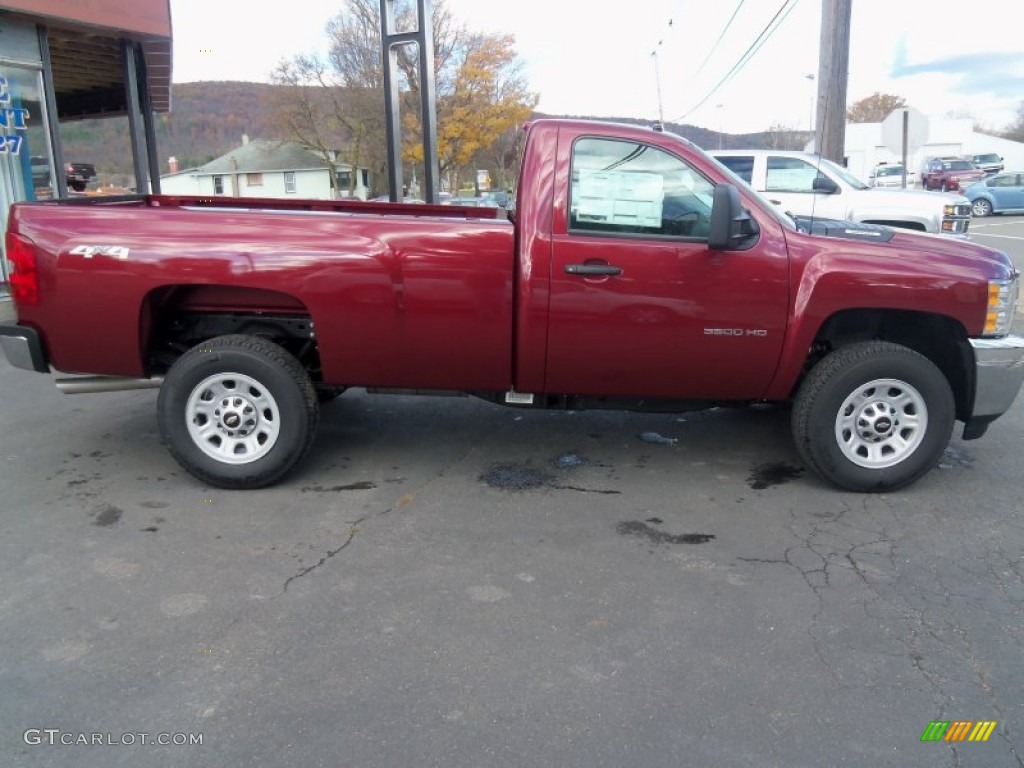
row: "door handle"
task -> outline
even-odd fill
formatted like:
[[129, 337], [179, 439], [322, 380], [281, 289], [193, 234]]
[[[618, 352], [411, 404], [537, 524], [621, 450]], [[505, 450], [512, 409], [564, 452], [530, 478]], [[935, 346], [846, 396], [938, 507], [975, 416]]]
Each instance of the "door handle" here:
[[564, 267], [565, 273], [570, 274], [588, 276], [619, 276], [622, 272], [622, 268], [606, 264], [588, 264], [569, 264]]
[[770, 202], [776, 205], [781, 205], [783, 201], [774, 199], [769, 199], [769, 203]]

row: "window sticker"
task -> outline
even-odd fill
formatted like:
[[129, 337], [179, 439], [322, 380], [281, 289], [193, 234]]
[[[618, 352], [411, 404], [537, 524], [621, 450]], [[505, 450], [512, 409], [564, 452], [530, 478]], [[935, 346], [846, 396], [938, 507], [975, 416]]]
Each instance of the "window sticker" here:
[[574, 197], [575, 216], [578, 222], [597, 222], [610, 224], [659, 228], [662, 222], [662, 208], [664, 196], [663, 176], [659, 173], [632, 171], [616, 171], [580, 169], [577, 193]]

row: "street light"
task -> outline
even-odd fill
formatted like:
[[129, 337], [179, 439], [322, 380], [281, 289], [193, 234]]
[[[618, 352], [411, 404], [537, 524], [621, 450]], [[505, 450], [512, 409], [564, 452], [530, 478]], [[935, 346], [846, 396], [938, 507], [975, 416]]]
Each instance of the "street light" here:
[[[718, 113], [718, 118], [716, 121], [719, 125], [719, 144], [718, 148], [720, 151], [723, 147], [723, 126], [721, 118], [721, 112]], [[724, 105], [720, 103], [716, 105], [716, 109], [721, 109]]]

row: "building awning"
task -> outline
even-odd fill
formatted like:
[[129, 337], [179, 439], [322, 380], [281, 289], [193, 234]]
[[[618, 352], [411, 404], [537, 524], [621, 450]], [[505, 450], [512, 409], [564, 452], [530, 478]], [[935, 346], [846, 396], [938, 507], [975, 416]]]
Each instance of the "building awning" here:
[[58, 115], [60, 119], [80, 118], [124, 114], [127, 110], [121, 40], [127, 39], [140, 44], [145, 61], [147, 78], [153, 109], [158, 112], [167, 112], [170, 108], [172, 30], [169, 0], [92, 0], [82, 3], [72, 3], [65, 0], [0, 0], [0, 8], [16, 12], [47, 28]]

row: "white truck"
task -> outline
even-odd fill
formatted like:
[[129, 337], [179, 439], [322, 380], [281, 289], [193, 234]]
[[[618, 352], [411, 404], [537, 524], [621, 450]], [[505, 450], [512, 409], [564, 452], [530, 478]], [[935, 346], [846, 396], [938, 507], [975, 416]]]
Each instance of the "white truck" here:
[[873, 188], [863, 183], [837, 164], [813, 154], [793, 151], [767, 150], [710, 150], [709, 154], [781, 209], [795, 216], [858, 222], [902, 228], [931, 233], [966, 236], [971, 217], [971, 204], [963, 195], [916, 190]]

